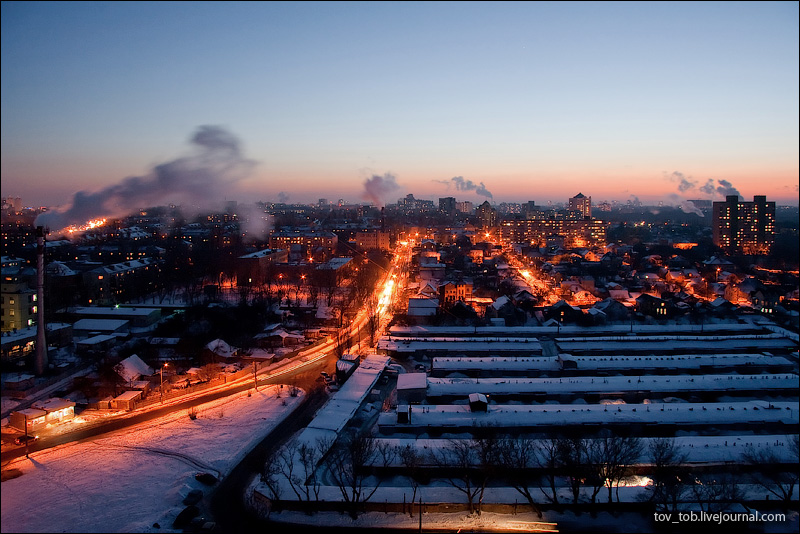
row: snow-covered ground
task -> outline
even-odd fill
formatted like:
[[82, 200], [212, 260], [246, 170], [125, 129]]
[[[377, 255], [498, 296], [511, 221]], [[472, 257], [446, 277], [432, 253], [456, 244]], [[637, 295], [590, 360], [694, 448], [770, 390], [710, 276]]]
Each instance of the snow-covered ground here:
[[[270, 386], [250, 395], [244, 393], [197, 406], [197, 419], [191, 420], [185, 410], [87, 442], [74, 443], [34, 453], [28, 458], [18, 458], [2, 468], [5, 470], [18, 469], [22, 475], [2, 483], [2, 507], [0, 523], [4, 532], [147, 532], [170, 531], [174, 519], [183, 508], [182, 501], [191, 489], [209, 490], [193, 477], [201, 471], [223, 477], [273, 428], [297, 407], [303, 395], [302, 391], [295, 397], [289, 396], [289, 386]], [[153, 528], [153, 523], [159, 523], [160, 529]]]

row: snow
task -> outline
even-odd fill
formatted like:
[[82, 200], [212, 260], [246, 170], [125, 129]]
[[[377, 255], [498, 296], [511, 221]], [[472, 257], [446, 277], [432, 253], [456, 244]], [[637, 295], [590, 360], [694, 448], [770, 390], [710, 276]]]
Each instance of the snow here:
[[419, 351], [438, 351], [472, 353], [477, 352], [505, 352], [509, 351], [520, 352], [541, 353], [542, 347], [538, 340], [534, 338], [516, 337], [511, 337], [488, 339], [484, 337], [455, 337], [451, 338], [445, 337], [438, 337], [419, 339], [410, 338], [390, 339], [383, 337], [378, 341], [378, 348], [389, 351], [395, 351], [401, 353], [411, 353]]
[[745, 391], [782, 391], [793, 394], [800, 386], [800, 380], [797, 375], [785, 374], [781, 375], [711, 375], [689, 376], [663, 376], [655, 375], [635, 376], [548, 378], [428, 378], [428, 396], [468, 395], [476, 390], [489, 395], [518, 393], [522, 394], [545, 393], [549, 395], [575, 393], [613, 393], [642, 391], [665, 392], [706, 392], [736, 390]]
[[703, 351], [754, 349], [760, 351], [778, 349], [789, 349], [794, 348], [795, 344], [786, 338], [756, 338], [751, 336], [733, 339], [729, 336], [724, 338], [699, 338], [695, 339], [683, 338], [670, 338], [646, 339], [633, 337], [628, 340], [608, 340], [600, 341], [590, 338], [573, 341], [564, 341], [557, 339], [556, 342], [562, 351], [573, 353], [591, 352], [620, 353], [627, 351], [650, 351], [662, 353], [666, 351], [686, 350]]
[[414, 408], [410, 424], [398, 424], [396, 414], [389, 412], [379, 414], [378, 424], [382, 429], [409, 430], [432, 428], [469, 428], [490, 424], [502, 428], [587, 424], [678, 424], [693, 425], [738, 424], [779, 422], [797, 426], [800, 402], [782, 402], [750, 401], [730, 403], [690, 403], [657, 405], [639, 404], [629, 404], [612, 407], [600, 404], [578, 406], [566, 404], [526, 405], [490, 405], [488, 412], [471, 412], [469, 406], [457, 405], [427, 405]]
[[134, 354], [125, 359], [115, 366], [115, 371], [127, 382], [131, 382], [137, 379], [141, 376], [148, 376], [154, 374], [154, 370], [147, 365], [138, 355]]
[[[578, 361], [578, 368], [582, 370], [639, 370], [650, 371], [661, 368], [680, 369], [697, 369], [702, 366], [721, 367], [751, 366], [766, 367], [791, 367], [793, 363], [784, 357], [761, 354], [693, 354], [658, 356], [587, 356], [572, 357], [568, 354], [561, 354], [560, 358]], [[455, 371], [489, 371], [493, 372], [512, 371], [537, 371], [552, 372], [560, 370], [559, 362], [554, 357], [514, 357], [493, 356], [489, 357], [434, 357], [431, 372], [448, 373]]]
[[183, 410], [135, 427], [84, 442], [73, 443], [44, 450], [12, 461], [4, 469], [19, 469], [23, 476], [3, 482], [2, 527], [3, 532], [158, 532], [151, 526], [157, 521], [168, 532], [174, 519], [183, 508], [181, 501], [191, 489], [207, 489], [193, 478], [196, 473], [205, 471], [224, 476], [267, 434], [299, 404], [303, 393], [291, 398], [285, 386], [268, 386], [249, 396], [245, 393], [198, 406], [198, 418], [191, 421]]
[[394, 337], [403, 336], [435, 336], [477, 334], [486, 335], [523, 335], [528, 336], [551, 335], [555, 332], [562, 334], [590, 335], [606, 333], [610, 334], [614, 333], [625, 334], [632, 332], [639, 334], [644, 333], [661, 334], [665, 332], [698, 333], [726, 332], [731, 331], [748, 332], [763, 332], [764, 326], [747, 323], [729, 322], [723, 322], [717, 323], [707, 322], [702, 325], [681, 324], [653, 325], [647, 325], [637, 324], [632, 327], [628, 324], [607, 325], [591, 327], [562, 325], [558, 328], [554, 327], [494, 327], [446, 326], [442, 327], [430, 326], [394, 326], [389, 329], [389, 334]]

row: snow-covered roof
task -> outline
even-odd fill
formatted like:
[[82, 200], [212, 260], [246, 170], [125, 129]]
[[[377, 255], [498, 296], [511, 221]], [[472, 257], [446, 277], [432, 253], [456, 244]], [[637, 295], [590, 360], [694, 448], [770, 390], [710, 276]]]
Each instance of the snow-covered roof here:
[[130, 390], [132, 391], [127, 391], [114, 398], [115, 401], [126, 401], [135, 400], [141, 397], [143, 391], [137, 390]]
[[484, 413], [471, 412], [469, 405], [430, 405], [423, 411], [415, 411], [410, 425], [397, 423], [396, 413], [388, 412], [380, 413], [378, 421], [380, 427], [433, 428], [446, 426], [453, 429], [475, 427], [490, 423], [500, 428], [550, 426], [584, 424], [679, 424], [692, 425], [743, 424], [777, 422], [796, 426], [800, 402], [788, 402], [750, 401], [729, 403], [705, 403], [594, 405], [555, 404], [535, 405], [492, 405], [492, 412]]
[[81, 319], [73, 324], [73, 330], [78, 331], [100, 331], [113, 332], [128, 326], [129, 322], [128, 320], [116, 319]]
[[626, 351], [652, 351], [656, 353], [679, 350], [692, 351], [707, 351], [754, 350], [763, 351], [775, 349], [789, 349], [796, 346], [792, 341], [783, 337], [771, 337], [766, 335], [757, 337], [753, 336], [664, 336], [619, 338], [613, 339], [589, 338], [571, 339], [557, 338], [556, 343], [562, 351], [573, 353], [589, 352], [622, 353]]
[[206, 346], [207, 349], [222, 357], [233, 357], [235, 354], [237, 349], [229, 345], [223, 340], [218, 338], [218, 339], [211, 341]]
[[391, 351], [402, 352], [432, 351], [469, 353], [480, 352], [541, 352], [542, 346], [536, 338], [521, 338], [509, 337], [497, 338], [475, 337], [455, 337], [425, 338], [421, 339], [410, 338], [390, 339], [384, 335], [378, 342], [378, 348]]
[[416, 373], [407, 373], [399, 374], [397, 378], [397, 390], [420, 389], [425, 389], [427, 386], [427, 375], [423, 372]]
[[137, 379], [141, 376], [153, 375], [155, 371], [139, 358], [138, 355], [135, 354], [123, 360], [113, 368], [126, 381], [132, 381]]
[[799, 375], [791, 374], [770, 375], [761, 374], [757, 375], [709, 375], [689, 376], [661, 375], [596, 377], [539, 378], [427, 378], [428, 396], [452, 396], [465, 395], [475, 391], [480, 391], [486, 394], [542, 394], [555, 395], [572, 393], [587, 394], [641, 392], [680, 392], [771, 391], [796, 391], [800, 385]]
[[77, 404], [76, 403], [65, 399], [57, 398], [52, 398], [42, 401], [37, 401], [32, 404], [32, 407], [37, 409], [44, 410], [48, 412], [52, 412], [66, 408], [73, 407]]
[[491, 306], [496, 310], [498, 310], [504, 306], [506, 304], [510, 302], [510, 300], [507, 296], [503, 295], [498, 298], [497, 299]]

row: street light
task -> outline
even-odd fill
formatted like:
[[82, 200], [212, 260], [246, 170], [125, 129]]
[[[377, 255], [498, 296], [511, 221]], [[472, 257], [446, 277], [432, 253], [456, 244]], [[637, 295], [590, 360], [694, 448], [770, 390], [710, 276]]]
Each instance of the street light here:
[[161, 377], [160, 386], [160, 392], [161, 402], [163, 405], [163, 372], [164, 368], [168, 366], [168, 363], [164, 363], [164, 364], [160, 369], [160, 379]]

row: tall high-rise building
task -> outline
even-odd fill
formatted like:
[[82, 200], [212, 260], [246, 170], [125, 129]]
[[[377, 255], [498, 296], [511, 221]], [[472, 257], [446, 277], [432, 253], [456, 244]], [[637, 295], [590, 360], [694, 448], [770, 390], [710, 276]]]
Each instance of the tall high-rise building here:
[[444, 197], [439, 199], [439, 209], [440, 213], [450, 216], [455, 215], [456, 209], [456, 199], [453, 197]]
[[583, 218], [591, 218], [591, 197], [585, 197], [582, 193], [578, 193], [575, 197], [570, 198], [568, 201], [568, 211], [576, 211], [580, 212]]
[[480, 222], [482, 228], [489, 228], [497, 225], [497, 212], [495, 208], [493, 208], [487, 200], [482, 204], [476, 208], [476, 216]]
[[775, 224], [775, 202], [766, 200], [766, 196], [760, 195], [754, 196], [753, 202], [739, 201], [738, 195], [729, 195], [725, 201], [713, 202], [713, 217], [712, 228], [714, 244], [730, 253], [757, 254], [768, 254], [774, 242]]

